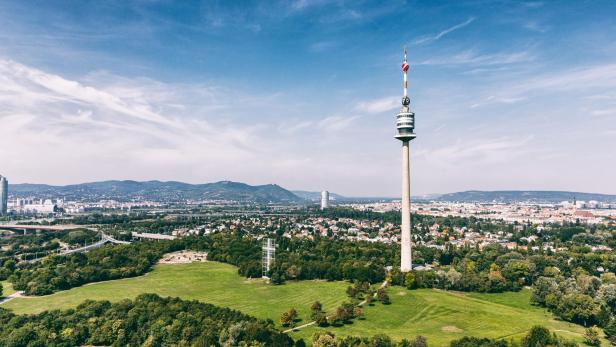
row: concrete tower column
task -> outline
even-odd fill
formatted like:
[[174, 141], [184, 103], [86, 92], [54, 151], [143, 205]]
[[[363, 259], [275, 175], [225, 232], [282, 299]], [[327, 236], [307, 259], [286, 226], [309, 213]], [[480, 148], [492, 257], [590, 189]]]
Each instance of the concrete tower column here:
[[410, 194], [410, 174], [409, 151], [409, 141], [402, 141], [402, 182], [401, 221], [401, 266], [400, 268], [402, 272], [407, 272], [412, 270], [411, 241]]
[[401, 213], [401, 263], [400, 270], [404, 272], [412, 271], [412, 255], [410, 202], [410, 178], [409, 155], [409, 142], [417, 137], [414, 132], [415, 122], [415, 114], [410, 111], [410, 99], [407, 94], [407, 72], [409, 68], [406, 57], [406, 48], [404, 51], [404, 61], [402, 65], [402, 69], [404, 81], [404, 95], [402, 99], [402, 107], [396, 118], [397, 135], [394, 137], [402, 142], [402, 190]]

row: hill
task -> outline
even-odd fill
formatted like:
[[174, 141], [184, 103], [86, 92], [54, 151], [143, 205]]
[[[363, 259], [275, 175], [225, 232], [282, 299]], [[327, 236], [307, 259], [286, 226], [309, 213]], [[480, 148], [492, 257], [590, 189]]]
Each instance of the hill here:
[[[297, 308], [301, 325], [310, 321], [310, 304], [319, 299], [325, 311], [332, 314], [337, 306], [348, 299], [345, 293], [348, 282], [306, 281], [291, 281], [279, 286], [268, 285], [261, 279], [247, 279], [240, 276], [236, 268], [230, 265], [210, 261], [205, 263], [158, 265], [146, 276], [96, 283], [63, 291], [45, 297], [17, 298], [0, 306], [20, 314], [28, 314], [57, 309], [66, 309], [75, 307], [86, 299], [118, 301], [125, 298], [133, 298], [142, 293], [155, 293], [162, 296], [179, 297], [186, 300], [192, 299], [238, 310], [257, 317], [278, 322], [281, 313], [292, 307]], [[420, 334], [427, 337], [430, 346], [446, 346], [452, 340], [465, 335], [482, 336], [494, 338], [511, 337], [518, 339], [534, 325], [543, 325], [566, 337], [581, 341], [585, 329], [581, 326], [556, 320], [543, 309], [529, 304], [530, 291], [489, 294], [471, 294], [427, 289], [411, 290], [395, 286], [387, 289], [392, 300], [391, 305], [376, 304], [364, 308], [365, 317], [345, 326], [321, 328], [312, 325], [291, 334], [295, 338], [301, 338], [309, 342], [316, 331], [329, 331], [340, 336], [350, 335], [369, 336], [384, 333], [397, 340]]]
[[526, 202], [549, 203], [556, 203], [564, 201], [572, 201], [575, 199], [579, 201], [588, 201], [593, 200], [601, 202], [616, 202], [616, 195], [561, 191], [465, 191], [440, 195], [436, 200], [445, 201], [468, 202], [501, 202], [505, 203], [512, 202]]
[[71, 200], [93, 200], [110, 199], [122, 201], [135, 200], [167, 201], [192, 200], [219, 200], [266, 203], [299, 202], [303, 200], [291, 192], [277, 185], [273, 184], [252, 186], [244, 183], [224, 181], [202, 184], [191, 184], [173, 181], [164, 182], [158, 181], [150, 181], [142, 182], [126, 180], [124, 181], [104, 181], [62, 186], [56, 186], [40, 184], [10, 184], [9, 189], [10, 193], [18, 197], [56, 198], [61, 197]]

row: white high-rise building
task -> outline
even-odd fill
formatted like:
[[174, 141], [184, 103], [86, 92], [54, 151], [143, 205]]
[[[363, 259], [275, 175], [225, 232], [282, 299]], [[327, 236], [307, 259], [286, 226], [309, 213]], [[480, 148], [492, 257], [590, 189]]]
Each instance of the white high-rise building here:
[[7, 213], [8, 201], [8, 180], [4, 177], [0, 175], [0, 215], [6, 215]]
[[327, 191], [322, 191], [321, 194], [321, 210], [325, 209], [329, 207], [329, 192]]
[[396, 123], [397, 131], [396, 139], [402, 141], [402, 190], [401, 213], [401, 264], [400, 268], [402, 272], [407, 272], [412, 270], [411, 228], [410, 193], [410, 176], [409, 153], [409, 144], [411, 140], [415, 139], [416, 135], [414, 132], [415, 118], [415, 114], [410, 111], [410, 99], [407, 92], [407, 72], [409, 68], [407, 61], [405, 48], [404, 53], [404, 60], [402, 67], [404, 84], [401, 110], [398, 114]]

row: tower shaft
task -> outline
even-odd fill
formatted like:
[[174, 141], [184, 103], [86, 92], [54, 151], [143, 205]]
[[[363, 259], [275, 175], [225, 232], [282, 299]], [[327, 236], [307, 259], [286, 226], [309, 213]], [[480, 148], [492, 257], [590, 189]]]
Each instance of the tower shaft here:
[[412, 270], [411, 239], [411, 226], [410, 203], [410, 180], [409, 145], [409, 141], [402, 141], [402, 190], [401, 213], [401, 272], [407, 272]]
[[396, 118], [396, 123], [397, 133], [395, 138], [402, 141], [402, 187], [401, 213], [401, 264], [400, 268], [402, 272], [407, 272], [412, 270], [411, 213], [410, 210], [410, 176], [409, 153], [409, 142], [417, 137], [414, 132], [415, 120], [415, 115], [410, 109], [410, 101], [407, 90], [407, 72], [409, 68], [406, 55], [406, 48], [404, 51], [404, 60], [402, 65], [403, 79], [404, 83], [403, 88], [402, 107]]

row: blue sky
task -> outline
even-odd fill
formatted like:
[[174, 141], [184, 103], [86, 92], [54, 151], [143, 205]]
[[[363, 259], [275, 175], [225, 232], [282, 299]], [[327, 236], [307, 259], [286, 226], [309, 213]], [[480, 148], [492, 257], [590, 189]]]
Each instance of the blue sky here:
[[0, 2], [0, 146], [1, 172], [12, 181], [63, 184], [110, 179], [208, 181], [235, 180], [253, 184], [276, 183], [291, 189], [328, 190], [348, 195], [399, 196], [400, 178], [400, 143], [393, 139], [395, 115], [399, 109], [402, 81], [400, 67], [403, 46], [407, 46], [411, 66], [409, 88], [419, 136], [411, 145], [412, 194], [440, 193], [470, 189], [520, 189], [569, 190], [616, 193], [616, 1], [352, 1], [300, 0], [296, 1], [103, 1]]

